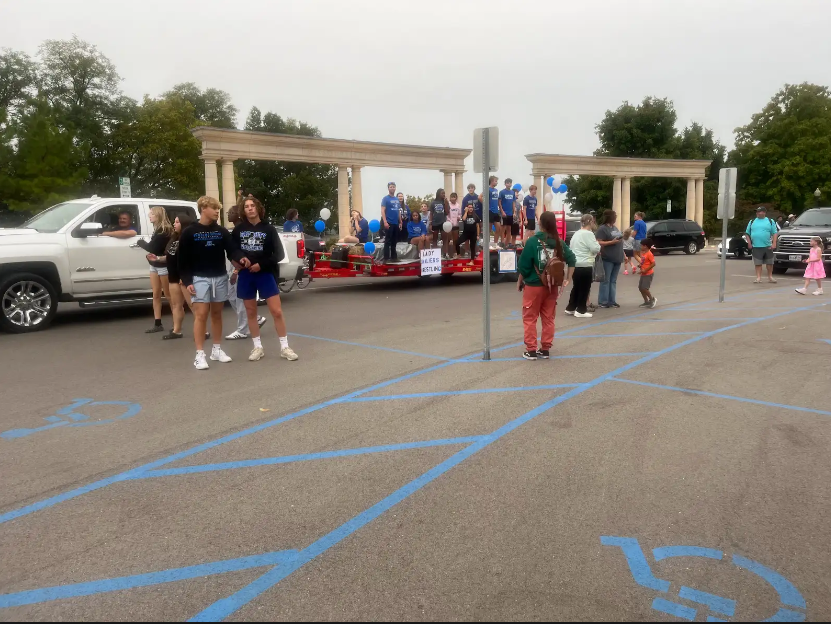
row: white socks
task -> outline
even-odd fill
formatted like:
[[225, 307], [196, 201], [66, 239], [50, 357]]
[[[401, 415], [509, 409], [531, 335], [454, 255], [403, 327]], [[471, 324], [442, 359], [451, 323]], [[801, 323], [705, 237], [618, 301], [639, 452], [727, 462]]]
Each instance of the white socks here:
[[281, 350], [284, 349], [288, 347], [288, 341], [287, 336], [281, 336], [283, 337], [279, 337]]
[[261, 337], [257, 336], [259, 337], [253, 337], [253, 341], [255, 349], [256, 348], [262, 348]]
[[219, 343], [214, 343], [212, 346], [212, 354], [218, 354], [221, 350], [221, 344]]

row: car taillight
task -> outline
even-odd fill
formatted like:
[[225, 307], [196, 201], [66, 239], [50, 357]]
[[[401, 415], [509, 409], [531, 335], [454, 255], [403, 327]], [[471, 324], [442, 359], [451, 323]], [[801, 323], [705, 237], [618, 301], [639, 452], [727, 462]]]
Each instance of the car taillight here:
[[706, 236], [706, 233], [703, 231], [701, 231], [701, 236]]
[[297, 243], [297, 257], [301, 259], [305, 257], [305, 243], [303, 239], [298, 239], [296, 245]]

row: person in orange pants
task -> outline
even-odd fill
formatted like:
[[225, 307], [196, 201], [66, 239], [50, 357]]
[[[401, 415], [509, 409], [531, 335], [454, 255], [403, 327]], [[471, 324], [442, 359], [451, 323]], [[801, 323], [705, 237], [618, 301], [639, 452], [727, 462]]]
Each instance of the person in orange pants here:
[[[539, 218], [540, 229], [527, 241], [519, 261], [519, 289], [523, 292], [522, 313], [524, 332], [525, 351], [523, 357], [528, 360], [549, 359], [555, 332], [554, 316], [558, 297], [571, 280], [576, 262], [576, 256], [558, 235], [556, 217], [553, 212], [545, 212]], [[548, 260], [555, 256], [566, 263], [567, 269], [563, 285], [552, 292], [542, 281], [540, 277]], [[537, 319], [540, 319], [542, 326], [542, 338], [539, 350], [537, 339]]]

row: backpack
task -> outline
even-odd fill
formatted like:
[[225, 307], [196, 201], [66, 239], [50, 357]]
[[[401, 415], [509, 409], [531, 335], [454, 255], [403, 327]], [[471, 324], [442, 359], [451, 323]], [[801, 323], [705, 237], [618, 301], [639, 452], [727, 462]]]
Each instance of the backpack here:
[[[752, 218], [749, 222], [745, 232], [748, 236], [752, 236], [752, 226], [756, 218]], [[767, 217], [767, 219], [773, 227], [774, 232], [777, 233], [781, 230], [778, 225], [771, 217]]]
[[550, 292], [557, 292], [557, 289], [562, 286], [565, 280], [565, 262], [557, 256], [556, 251], [549, 250], [543, 242], [541, 248], [542, 254], [546, 259], [544, 265], [541, 270], [534, 267], [543, 286], [547, 287]]

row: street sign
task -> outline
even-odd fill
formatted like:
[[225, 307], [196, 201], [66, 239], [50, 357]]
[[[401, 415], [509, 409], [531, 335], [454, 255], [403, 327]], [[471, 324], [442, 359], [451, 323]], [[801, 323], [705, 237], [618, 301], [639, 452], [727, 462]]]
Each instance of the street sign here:
[[131, 198], [131, 186], [129, 177], [119, 177], [120, 198]]
[[671, 207], [671, 203], [672, 203], [670, 199], [668, 199], [667, 202], [667, 211], [668, 213], [671, 212], [672, 208]]
[[[473, 151], [474, 155], [474, 173], [488, 173], [498, 170], [498, 160], [499, 134], [497, 126], [488, 128], [479, 128], [474, 131]], [[483, 164], [485, 160], [485, 134], [487, 134], [487, 147], [489, 166], [486, 170]], [[487, 185], [483, 188], [487, 191]]]
[[725, 213], [727, 220], [734, 218], [735, 214], [735, 209], [737, 181], [737, 168], [722, 168], [719, 173], [718, 205], [717, 214], [717, 219], [725, 219]]

